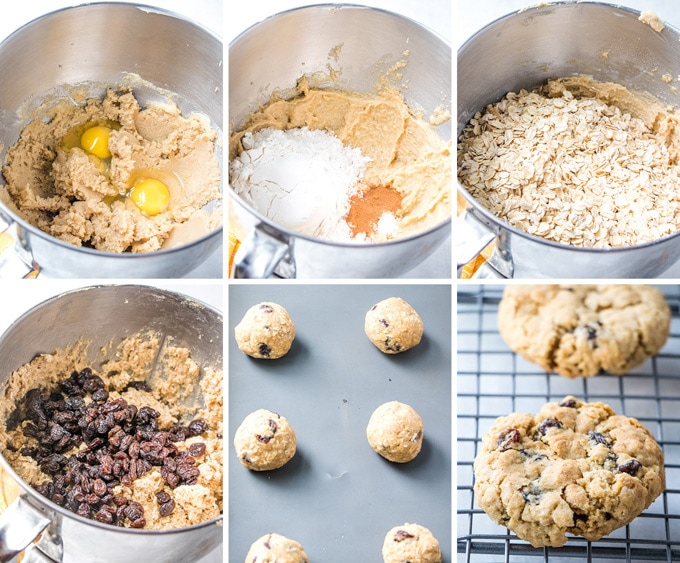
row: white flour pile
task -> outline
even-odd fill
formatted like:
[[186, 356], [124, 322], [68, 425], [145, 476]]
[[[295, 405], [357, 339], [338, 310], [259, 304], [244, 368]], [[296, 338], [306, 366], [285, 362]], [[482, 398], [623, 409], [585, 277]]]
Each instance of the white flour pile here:
[[270, 128], [266, 128], [254, 133], [247, 133], [242, 137], [243, 152], [230, 162], [230, 180], [232, 189], [247, 203], [257, 211], [280, 225], [305, 235], [336, 241], [347, 241], [352, 239], [351, 231], [345, 220], [350, 207], [350, 198], [359, 191], [359, 182], [363, 177], [366, 163], [370, 160], [357, 149], [348, 148], [337, 138], [324, 130], [310, 130], [304, 127], [284, 131]]

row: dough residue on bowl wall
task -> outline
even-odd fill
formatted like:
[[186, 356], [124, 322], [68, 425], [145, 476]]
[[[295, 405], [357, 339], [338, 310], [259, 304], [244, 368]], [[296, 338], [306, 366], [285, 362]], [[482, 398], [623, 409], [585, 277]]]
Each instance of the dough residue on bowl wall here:
[[[197, 113], [182, 115], [175, 101], [151, 101], [141, 108], [132, 87], [109, 87], [104, 97], [78, 100], [69, 95], [59, 99], [46, 99], [31, 121], [24, 127], [17, 143], [9, 148], [3, 169], [6, 185], [0, 192], [0, 199], [19, 216], [39, 229], [68, 243], [108, 252], [147, 252], [178, 245], [203, 236], [221, 225], [222, 213], [218, 205], [208, 211], [207, 204], [220, 201], [220, 164], [216, 154], [217, 132], [211, 127], [207, 117]], [[169, 204], [161, 213], [141, 207], [130, 197], [132, 188], [145, 179], [157, 180], [167, 186]], [[80, 144], [82, 132], [93, 126], [102, 126], [110, 130], [108, 141], [109, 156], [96, 156]]]

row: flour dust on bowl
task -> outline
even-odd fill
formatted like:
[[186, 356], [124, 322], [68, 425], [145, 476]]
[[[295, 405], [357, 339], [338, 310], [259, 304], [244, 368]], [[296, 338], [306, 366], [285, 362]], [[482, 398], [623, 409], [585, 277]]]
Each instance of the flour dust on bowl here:
[[126, 562], [131, 560], [194, 561], [222, 547], [222, 354], [222, 313], [189, 297], [149, 286], [107, 285], [84, 288], [61, 294], [40, 304], [16, 320], [0, 339], [0, 465], [21, 487], [21, 494], [0, 517], [0, 558], [7, 562], [24, 549], [28, 560]]
[[[234, 262], [233, 277], [383, 277], [399, 275], [417, 266], [441, 244], [450, 233], [451, 162], [450, 153], [451, 48], [445, 41], [415, 22], [393, 13], [351, 4], [306, 7], [276, 14], [245, 31], [230, 44], [229, 232]], [[318, 30], [312, 37], [307, 32], [310, 26]]]
[[645, 14], [622, 7], [593, 2], [557, 3], [533, 7], [498, 19], [477, 32], [458, 50], [458, 192], [464, 210], [458, 220], [456, 249], [458, 269], [492, 241], [495, 247], [487, 262], [489, 274], [503, 277], [636, 278], [659, 276], [679, 259], [680, 214], [674, 179], [678, 172], [677, 151], [680, 129], [672, 109], [677, 105], [677, 78], [680, 74], [680, 34], [674, 29]]
[[222, 243], [221, 176], [222, 82], [223, 49], [219, 37], [177, 14], [134, 4], [103, 3], [78, 6], [49, 13], [21, 27], [0, 44], [0, 74], [7, 85], [0, 93], [0, 137], [2, 164], [0, 183], [0, 223], [17, 231], [17, 253], [48, 277], [115, 278], [180, 277], [205, 262]]

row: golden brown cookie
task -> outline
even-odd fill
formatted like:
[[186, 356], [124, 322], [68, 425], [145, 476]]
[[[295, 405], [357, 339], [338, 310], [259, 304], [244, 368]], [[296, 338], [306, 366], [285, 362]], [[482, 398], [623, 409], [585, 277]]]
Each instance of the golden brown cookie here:
[[656, 288], [646, 285], [613, 284], [609, 285], [510, 285], [506, 287], [498, 309], [499, 331], [511, 349], [526, 359], [566, 377], [588, 377], [603, 373], [619, 375], [627, 372], [658, 352], [668, 339], [670, 324], [670, 309], [662, 293]]
[[567, 540], [566, 534], [578, 535], [594, 542], [629, 523], [652, 503], [665, 487], [664, 457], [661, 449], [650, 432], [636, 419], [616, 414], [609, 406], [599, 402], [584, 403], [571, 395], [558, 402], [546, 403], [537, 414], [515, 413], [499, 418], [484, 437], [474, 464], [476, 502], [495, 522], [508, 528], [535, 547], [563, 545]]

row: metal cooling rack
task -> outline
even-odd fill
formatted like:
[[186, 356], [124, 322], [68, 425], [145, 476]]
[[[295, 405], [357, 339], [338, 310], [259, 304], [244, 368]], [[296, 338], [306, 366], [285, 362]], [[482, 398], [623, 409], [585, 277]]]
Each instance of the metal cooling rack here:
[[[659, 354], [624, 376], [600, 376], [582, 379], [571, 379], [548, 373], [511, 352], [497, 331], [497, 308], [504, 287], [496, 285], [473, 286], [459, 284], [457, 322], [457, 434], [458, 452], [457, 475], [457, 513], [459, 561], [486, 563], [532, 561], [538, 558], [554, 563], [577, 560], [590, 562], [653, 561], [680, 562], [680, 286], [661, 286], [673, 311], [670, 338]], [[545, 402], [559, 400], [569, 393], [586, 401], [601, 401], [610, 405], [617, 413], [635, 417], [651, 431], [664, 451], [667, 488], [648, 509], [631, 523], [597, 542], [591, 542], [579, 537], [570, 537], [566, 545], [559, 548], [534, 548], [503, 527], [495, 524], [475, 503], [473, 488], [473, 462], [482, 437], [497, 417], [518, 411], [536, 413]]]

